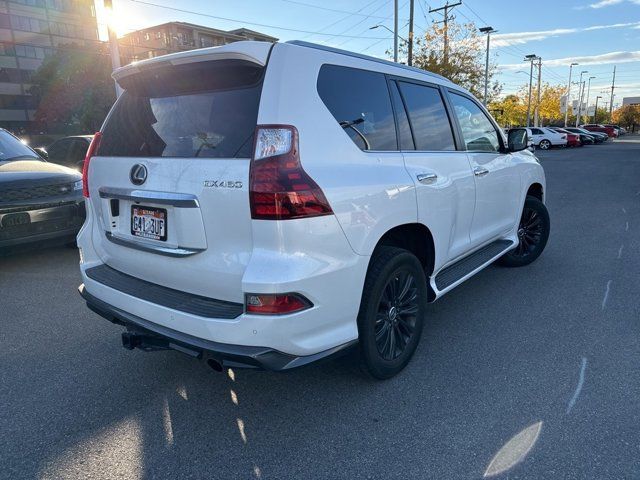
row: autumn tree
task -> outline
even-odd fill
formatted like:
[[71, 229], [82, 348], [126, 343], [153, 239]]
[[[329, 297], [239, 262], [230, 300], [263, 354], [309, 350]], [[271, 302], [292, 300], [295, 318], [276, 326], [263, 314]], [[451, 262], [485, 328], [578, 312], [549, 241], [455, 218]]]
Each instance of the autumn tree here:
[[99, 129], [107, 113], [115, 99], [114, 85], [111, 76], [111, 64], [108, 52], [103, 45], [86, 46], [72, 44], [58, 46], [56, 53], [46, 58], [43, 64], [35, 73], [31, 81], [33, 85], [29, 92], [36, 98], [38, 105], [35, 115], [35, 120], [42, 129], [50, 133], [54, 131], [60, 133], [92, 133]]
[[612, 112], [612, 117], [613, 123], [625, 127], [631, 127], [632, 130], [634, 130], [634, 126], [640, 125], [640, 105], [626, 105], [619, 108]]
[[[479, 36], [477, 26], [472, 22], [464, 24], [450, 21], [447, 28], [448, 46], [448, 57], [445, 62], [444, 48], [445, 28], [442, 24], [432, 24], [423, 35], [416, 35], [413, 52], [413, 65], [417, 67], [443, 76], [467, 89], [480, 99], [484, 94], [485, 58], [486, 53], [484, 40]], [[494, 80], [496, 65], [491, 62], [489, 70], [489, 87], [488, 92], [489, 100], [496, 97], [501, 91], [501, 84]], [[401, 52], [406, 56], [407, 46], [404, 41], [401, 45]]]

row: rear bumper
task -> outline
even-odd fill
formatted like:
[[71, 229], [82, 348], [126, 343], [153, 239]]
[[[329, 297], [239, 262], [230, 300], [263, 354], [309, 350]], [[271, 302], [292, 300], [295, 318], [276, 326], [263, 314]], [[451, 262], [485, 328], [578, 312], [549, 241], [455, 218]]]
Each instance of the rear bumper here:
[[195, 358], [212, 362], [225, 368], [258, 368], [274, 371], [283, 371], [293, 369], [342, 354], [357, 344], [357, 340], [352, 341], [312, 355], [300, 356], [288, 354], [266, 347], [235, 345], [215, 342], [197, 337], [162, 326], [126, 312], [110, 305], [87, 292], [83, 284], [79, 288], [79, 292], [91, 310], [113, 323], [125, 326], [127, 331], [122, 334], [124, 346], [129, 349], [138, 348], [148, 351], [169, 349], [179, 351]]
[[0, 210], [0, 248], [64, 237], [75, 238], [85, 219], [85, 208], [83, 200], [75, 202], [67, 202], [57, 205], [35, 205], [27, 207], [14, 207]]

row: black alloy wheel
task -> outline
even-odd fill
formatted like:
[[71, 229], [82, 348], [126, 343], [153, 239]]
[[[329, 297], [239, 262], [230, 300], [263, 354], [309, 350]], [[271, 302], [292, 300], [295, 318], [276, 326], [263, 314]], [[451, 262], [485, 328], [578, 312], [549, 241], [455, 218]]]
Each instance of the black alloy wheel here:
[[548, 212], [543, 202], [534, 197], [528, 196], [525, 202], [517, 232], [518, 244], [515, 248], [511, 250], [500, 259], [500, 263], [506, 266], [514, 267], [528, 265], [538, 258], [544, 249], [548, 240], [550, 229], [550, 222]]
[[399, 357], [405, 350], [415, 330], [416, 322], [416, 317], [418, 313], [418, 290], [415, 278], [411, 272], [403, 269], [396, 271], [383, 290], [378, 307], [375, 325], [375, 336], [377, 349], [383, 359], [388, 360], [393, 360]]

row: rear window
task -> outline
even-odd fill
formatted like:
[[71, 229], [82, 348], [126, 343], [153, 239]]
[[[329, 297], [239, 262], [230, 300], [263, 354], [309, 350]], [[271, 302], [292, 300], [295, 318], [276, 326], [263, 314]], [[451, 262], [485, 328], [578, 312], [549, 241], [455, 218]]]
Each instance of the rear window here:
[[100, 156], [149, 157], [178, 157], [247, 158], [251, 156], [254, 131], [256, 126], [264, 69], [252, 63], [238, 60], [219, 60], [174, 66], [165, 64], [125, 78], [120, 82], [125, 91], [117, 101], [104, 128], [99, 152]]
[[389, 92], [384, 74], [346, 67], [331, 65], [323, 65], [320, 71], [317, 84], [317, 89], [322, 101], [346, 133], [357, 146], [363, 150], [397, 150], [397, 144], [396, 131]]

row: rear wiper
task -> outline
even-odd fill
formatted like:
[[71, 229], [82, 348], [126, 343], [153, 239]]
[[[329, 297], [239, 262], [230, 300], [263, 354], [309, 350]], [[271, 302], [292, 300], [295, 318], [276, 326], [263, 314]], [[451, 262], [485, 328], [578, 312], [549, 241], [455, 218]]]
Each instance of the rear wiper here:
[[350, 128], [355, 131], [358, 135], [363, 141], [365, 145], [365, 150], [370, 150], [371, 148], [370, 144], [366, 137], [354, 126], [365, 122], [363, 118], [358, 118], [351, 121], [340, 121], [339, 123], [342, 128]]

